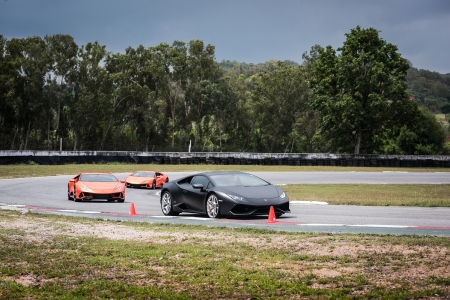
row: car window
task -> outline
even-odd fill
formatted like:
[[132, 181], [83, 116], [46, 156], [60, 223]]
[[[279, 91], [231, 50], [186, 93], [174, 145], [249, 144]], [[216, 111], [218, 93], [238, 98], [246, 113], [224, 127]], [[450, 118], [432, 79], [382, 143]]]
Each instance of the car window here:
[[240, 174], [238, 175], [239, 181], [240, 183], [245, 186], [251, 186], [266, 185], [269, 183], [256, 176], [249, 174]]
[[217, 186], [256, 186], [265, 185], [269, 184], [269, 183], [256, 176], [249, 174], [244, 173], [240, 174], [239, 173], [235, 174], [231, 173], [233, 174], [226, 174], [212, 175], [211, 177], [214, 182]]
[[227, 175], [214, 175], [210, 177], [213, 179], [217, 186], [236, 186], [240, 185], [236, 179], [236, 177], [235, 176]]
[[154, 177], [154, 173], [152, 172], [136, 172], [132, 174], [132, 176], [139, 177]]
[[202, 184], [205, 189], [207, 189], [211, 187], [210, 183], [208, 178], [204, 176], [194, 176], [190, 183], [191, 185], [196, 184]]
[[108, 174], [82, 174], [80, 178], [80, 181], [91, 182], [117, 182], [118, 180], [115, 176]]

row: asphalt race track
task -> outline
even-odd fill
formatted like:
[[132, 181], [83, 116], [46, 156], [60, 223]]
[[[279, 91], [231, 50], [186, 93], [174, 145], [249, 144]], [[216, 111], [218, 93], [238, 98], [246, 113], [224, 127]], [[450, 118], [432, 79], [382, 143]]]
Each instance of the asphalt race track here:
[[[0, 208], [9, 209], [30, 210], [34, 212], [100, 218], [149, 222], [163, 222], [219, 226], [266, 228], [278, 230], [313, 232], [405, 234], [450, 236], [450, 208], [386, 207], [342, 206], [328, 205], [303, 201], [292, 201], [291, 206], [291, 213], [283, 215], [274, 223], [267, 223], [267, 217], [254, 217], [212, 220], [202, 215], [182, 214], [177, 217], [164, 217], [161, 211], [159, 200], [159, 190], [132, 189], [128, 188], [125, 203], [109, 203], [105, 201], [75, 202], [67, 200], [67, 182], [72, 176], [60, 176], [6, 179], [0, 180]], [[372, 184], [412, 184], [416, 183], [435, 184], [450, 184], [450, 172], [422, 173], [414, 172], [278, 172], [252, 172], [258, 176], [277, 185], [298, 183], [319, 184], [357, 183]], [[191, 174], [191, 172], [168, 172], [169, 178], [173, 180]], [[121, 179], [125, 179], [128, 173], [114, 174]], [[131, 203], [134, 207], [137, 215], [130, 215]]]

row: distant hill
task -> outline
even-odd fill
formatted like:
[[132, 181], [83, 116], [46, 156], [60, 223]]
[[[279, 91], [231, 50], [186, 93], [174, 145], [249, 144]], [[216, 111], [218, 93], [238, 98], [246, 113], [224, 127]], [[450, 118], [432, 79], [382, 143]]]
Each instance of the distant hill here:
[[[219, 64], [223, 69], [229, 72], [233, 73], [237, 75], [243, 74], [245, 77], [249, 77], [258, 73], [265, 72], [272, 72], [278, 68], [277, 63], [280, 61], [276, 60], [271, 60], [267, 62], [263, 63], [254, 64], [252, 63], [238, 62], [234, 60], [233, 61], [227, 60], [223, 60]], [[287, 60], [283, 63], [291, 65], [300, 65], [293, 61]]]
[[450, 114], [450, 74], [442, 74], [426, 70], [418, 69], [411, 67], [408, 71], [407, 77], [408, 87], [408, 92], [419, 105], [427, 107], [431, 112], [438, 113]]

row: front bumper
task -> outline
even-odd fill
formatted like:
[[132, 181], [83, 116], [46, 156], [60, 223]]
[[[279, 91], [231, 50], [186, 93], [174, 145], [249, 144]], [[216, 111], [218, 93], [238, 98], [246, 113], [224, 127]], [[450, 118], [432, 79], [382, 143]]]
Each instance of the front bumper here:
[[124, 193], [120, 192], [114, 193], [97, 193], [83, 192], [79, 195], [78, 199], [87, 200], [101, 199], [104, 200], [123, 200], [126, 198], [125, 197]]
[[150, 183], [138, 183], [140, 184], [132, 183], [128, 183], [127, 181], [126, 186], [126, 187], [131, 188], [150, 188], [152, 187], [148, 184]]

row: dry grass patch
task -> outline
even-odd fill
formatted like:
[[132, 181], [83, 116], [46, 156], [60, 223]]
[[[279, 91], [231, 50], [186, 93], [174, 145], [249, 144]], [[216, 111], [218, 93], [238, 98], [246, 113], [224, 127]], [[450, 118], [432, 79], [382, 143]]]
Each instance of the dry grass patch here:
[[112, 298], [210, 299], [213, 292], [216, 299], [260, 299], [264, 298], [281, 299], [378, 298], [444, 298], [450, 296], [450, 239], [442, 237], [324, 234], [299, 233], [258, 230], [120, 222], [30, 214], [20, 215], [14, 212], [0, 210], [0, 298], [11, 299], [40, 298], [79, 299], [86, 298]]

